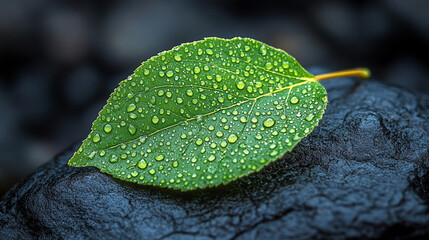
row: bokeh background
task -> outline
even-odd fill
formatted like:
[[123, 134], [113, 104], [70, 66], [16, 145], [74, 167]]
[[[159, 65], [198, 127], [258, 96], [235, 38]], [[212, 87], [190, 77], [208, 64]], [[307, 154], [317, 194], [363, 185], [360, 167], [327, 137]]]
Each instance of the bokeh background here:
[[123, 1], [115, 0], [93, 1], [73, 0], [67, 1], [45, 0], [0, 0], [0, 196], [4, 194], [11, 186], [72, 144], [82, 140], [87, 136], [92, 122], [114, 88], [145, 60], [161, 51], [170, 49], [180, 43], [198, 40], [210, 36], [230, 38], [235, 36], [250, 37], [285, 50], [294, 56], [307, 68], [320, 67], [333, 70], [362, 66], [370, 67], [375, 79], [419, 92], [429, 93], [429, 0], [394, 0], [322, 1], [318, 0], [282, 1], [221, 0], [187, 1], [170, 0], [156, 1]]

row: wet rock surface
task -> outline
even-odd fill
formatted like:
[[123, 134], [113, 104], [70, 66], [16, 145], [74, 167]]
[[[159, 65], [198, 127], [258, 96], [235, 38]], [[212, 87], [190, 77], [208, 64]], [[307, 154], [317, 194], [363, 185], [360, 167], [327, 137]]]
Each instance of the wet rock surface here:
[[153, 187], [126, 183], [99, 172], [96, 168], [73, 168], [66, 165], [77, 145], [38, 169], [35, 173], [13, 188], [0, 203], [0, 239], [29, 239], [33, 238], [50, 239], [139, 239], [381, 239], [395, 237], [399, 239], [416, 239], [429, 237], [429, 96], [410, 92], [373, 81], [363, 81], [347, 79], [334, 79], [323, 82], [327, 89], [330, 102], [321, 124], [290, 153], [261, 171], [221, 187], [188, 192], [181, 192]]

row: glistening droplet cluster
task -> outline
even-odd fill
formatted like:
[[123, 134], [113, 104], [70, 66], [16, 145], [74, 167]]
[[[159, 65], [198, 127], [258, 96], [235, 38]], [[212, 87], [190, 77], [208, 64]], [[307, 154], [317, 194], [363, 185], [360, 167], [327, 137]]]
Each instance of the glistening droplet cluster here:
[[204, 40], [181, 45], [169, 51], [163, 52], [145, 62], [113, 92], [93, 125], [91, 133], [71, 160], [69, 164], [73, 166], [94, 166], [118, 178], [133, 182], [183, 190], [188, 190], [224, 184], [260, 169], [292, 149], [300, 140], [311, 132], [321, 118], [327, 103], [326, 90], [292, 57], [284, 52], [252, 39], [235, 38], [230, 40], [215, 38], [209, 38]]

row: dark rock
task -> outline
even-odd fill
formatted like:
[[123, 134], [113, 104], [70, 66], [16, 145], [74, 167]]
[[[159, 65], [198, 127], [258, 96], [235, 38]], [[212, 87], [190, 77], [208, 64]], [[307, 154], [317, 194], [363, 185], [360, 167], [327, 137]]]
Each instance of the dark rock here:
[[0, 204], [0, 239], [215, 239], [376, 239], [380, 238], [397, 239], [429, 239], [429, 156], [428, 152], [429, 132], [429, 96], [413, 93], [376, 82], [345, 79], [323, 81], [327, 88], [330, 101], [324, 118], [314, 132], [300, 143], [295, 150], [259, 172], [231, 183], [225, 186], [182, 193], [177, 191], [126, 183], [99, 172], [96, 168], [73, 168], [66, 165], [77, 145], [43, 166], [34, 174], [12, 189]]

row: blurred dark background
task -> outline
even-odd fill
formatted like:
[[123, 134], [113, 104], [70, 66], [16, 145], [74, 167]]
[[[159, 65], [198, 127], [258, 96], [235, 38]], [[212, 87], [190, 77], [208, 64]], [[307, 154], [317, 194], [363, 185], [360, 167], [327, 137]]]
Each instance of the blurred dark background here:
[[387, 0], [327, 1], [308, 0], [292, 1], [230, 1], [124, 1], [106, 0], [101, 2], [72, 0], [68, 1], [42, 0], [0, 0], [0, 196], [19, 180], [75, 142], [83, 140], [89, 132], [91, 124], [117, 84], [128, 76], [141, 62], [163, 50], [168, 50], [181, 43], [197, 40], [210, 36], [230, 38], [235, 36], [250, 37], [285, 50], [297, 58], [306, 68], [317, 67], [333, 70], [362, 66], [369, 67], [375, 79], [412, 90], [429, 93], [428, 75], [429, 71], [429, 0]]

